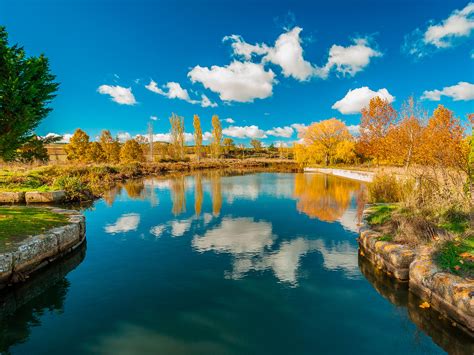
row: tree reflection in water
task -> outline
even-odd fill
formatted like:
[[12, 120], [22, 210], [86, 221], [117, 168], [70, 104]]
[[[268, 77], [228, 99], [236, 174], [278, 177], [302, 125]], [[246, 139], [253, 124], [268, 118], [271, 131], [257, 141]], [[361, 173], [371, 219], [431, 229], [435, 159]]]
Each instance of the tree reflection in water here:
[[17, 344], [25, 342], [29, 338], [31, 326], [32, 327], [41, 325], [41, 318], [45, 312], [63, 313], [64, 303], [70, 284], [66, 277], [68, 273], [75, 269], [84, 259], [86, 251], [86, 245], [85, 243], [71, 254], [35, 274], [25, 283], [3, 291], [0, 295], [0, 353], [9, 353], [11, 347]]
[[361, 189], [361, 183], [352, 180], [339, 178], [330, 175], [322, 174], [295, 174], [295, 183], [294, 196], [298, 198], [297, 207], [298, 211], [302, 212], [313, 218], [317, 218], [322, 221], [332, 222], [341, 218], [349, 206], [352, 196]]

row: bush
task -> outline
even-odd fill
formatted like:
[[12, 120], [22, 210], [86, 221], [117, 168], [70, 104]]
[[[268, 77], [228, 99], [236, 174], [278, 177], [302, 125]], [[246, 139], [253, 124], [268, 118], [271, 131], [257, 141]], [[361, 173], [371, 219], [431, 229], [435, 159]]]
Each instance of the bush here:
[[89, 187], [85, 184], [77, 177], [61, 176], [56, 179], [54, 183], [54, 187], [60, 189], [64, 190], [66, 194], [66, 199], [70, 201], [86, 201], [91, 200], [94, 196]]
[[374, 177], [373, 182], [368, 186], [369, 198], [369, 203], [387, 203], [400, 202], [402, 198], [402, 184], [398, 180], [394, 174], [377, 173]]

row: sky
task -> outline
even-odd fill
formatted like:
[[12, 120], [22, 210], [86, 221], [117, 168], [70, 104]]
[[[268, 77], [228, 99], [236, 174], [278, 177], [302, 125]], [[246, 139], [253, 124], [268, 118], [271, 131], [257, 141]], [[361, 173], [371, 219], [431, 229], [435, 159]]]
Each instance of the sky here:
[[193, 114], [199, 114], [204, 133], [211, 131], [211, 116], [217, 114], [222, 122], [224, 136], [231, 137], [238, 143], [248, 143], [251, 138], [261, 139], [265, 144], [291, 144], [298, 139], [298, 130], [311, 123], [334, 117], [344, 121], [352, 132], [357, 132], [361, 109], [374, 96], [378, 95], [392, 102], [396, 110], [412, 94], [430, 114], [441, 103], [450, 109], [467, 124], [466, 114], [474, 111], [474, 2], [453, 0], [319, 1], [226, 1], [78, 0], [0, 0], [0, 24], [6, 26], [11, 43], [20, 43], [30, 56], [45, 53], [61, 87], [52, 103], [53, 110], [37, 129], [39, 135], [53, 133], [68, 136], [77, 128], [83, 129], [94, 139], [104, 128], [123, 139], [146, 133], [148, 123], [152, 121], [156, 140], [167, 140], [170, 126], [168, 119], [173, 112], [184, 117], [187, 140], [191, 143]]

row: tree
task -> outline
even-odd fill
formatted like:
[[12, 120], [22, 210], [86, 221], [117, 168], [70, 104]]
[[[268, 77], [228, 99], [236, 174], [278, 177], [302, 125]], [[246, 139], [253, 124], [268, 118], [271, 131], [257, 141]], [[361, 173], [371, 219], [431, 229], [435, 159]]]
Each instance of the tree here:
[[227, 154], [231, 153], [235, 145], [233, 139], [228, 137], [226, 137], [225, 139], [224, 137], [223, 143], [224, 149], [224, 153]]
[[109, 130], [103, 130], [99, 139], [100, 144], [105, 156], [105, 160], [110, 163], [118, 163], [120, 160], [120, 144], [117, 139], [113, 139], [111, 134]]
[[424, 124], [424, 118], [426, 115], [424, 111], [420, 105], [416, 103], [413, 97], [410, 97], [402, 106], [400, 121], [389, 129], [386, 137], [388, 158], [390, 163], [398, 165], [404, 165], [406, 170], [408, 169], [413, 162], [421, 161], [424, 159], [420, 154]]
[[100, 143], [98, 142], [90, 142], [87, 151], [87, 161], [97, 163], [102, 163], [107, 161], [105, 153]]
[[195, 145], [195, 153], [198, 161], [200, 161], [201, 156], [202, 152], [202, 139], [203, 141], [202, 132], [200, 121], [200, 119], [198, 115], [194, 115], [193, 120], [194, 131]]
[[49, 155], [45, 145], [55, 143], [61, 140], [63, 136], [50, 135], [43, 137], [33, 135], [28, 142], [24, 144], [17, 150], [15, 159], [23, 163], [30, 163], [34, 161], [45, 162], [49, 161]]
[[376, 96], [370, 100], [369, 105], [361, 110], [361, 116], [360, 133], [358, 145], [358, 149], [361, 154], [367, 157], [374, 159], [378, 163], [380, 163], [388, 157], [388, 146], [386, 138], [389, 130], [395, 123], [397, 117], [397, 113], [388, 101]]
[[180, 160], [184, 159], [184, 121], [183, 117], [177, 116], [174, 112], [170, 118], [171, 130], [171, 142], [170, 140], [171, 148], [171, 155], [173, 159]]
[[250, 144], [253, 148], [255, 152], [257, 152], [261, 150], [262, 149], [262, 145], [261, 141], [260, 141], [256, 139], [252, 139], [250, 142]]
[[143, 150], [141, 148], [139, 143], [134, 139], [131, 139], [125, 142], [125, 143], [122, 147], [120, 153], [120, 161], [124, 163], [139, 162], [143, 162], [144, 160]]
[[314, 155], [316, 160], [321, 160], [327, 166], [336, 156], [337, 150], [342, 151], [341, 144], [343, 144], [348, 147], [347, 141], [352, 141], [353, 138], [349, 132], [347, 126], [341, 121], [335, 118], [326, 120], [311, 124], [300, 135], [306, 147], [310, 147], [310, 155]]
[[9, 46], [8, 37], [5, 27], [0, 26], [0, 158], [6, 161], [14, 159], [18, 148], [32, 139], [33, 131], [52, 109], [48, 106], [54, 97], [59, 85], [54, 82], [55, 76], [50, 72], [48, 59], [43, 55], [36, 57], [27, 57], [23, 48], [16, 45]]
[[212, 128], [213, 126], [212, 134], [211, 151], [213, 158], [219, 158], [221, 154], [222, 132], [221, 122], [220, 121], [218, 116], [217, 115], [213, 115], [212, 120]]
[[85, 132], [80, 129], [76, 129], [76, 130], [70, 140], [69, 144], [65, 148], [67, 155], [67, 160], [74, 161], [83, 162], [87, 161], [87, 152], [89, 144], [89, 136]]

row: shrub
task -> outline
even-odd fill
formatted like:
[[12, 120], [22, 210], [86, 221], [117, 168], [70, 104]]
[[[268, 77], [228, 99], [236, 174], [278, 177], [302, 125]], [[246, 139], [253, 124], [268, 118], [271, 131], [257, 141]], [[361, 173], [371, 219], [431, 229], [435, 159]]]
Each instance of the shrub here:
[[369, 203], [390, 203], [397, 202], [401, 201], [402, 195], [402, 184], [399, 182], [394, 174], [377, 173], [374, 177], [373, 182], [368, 186], [369, 198]]
[[94, 197], [89, 187], [81, 181], [78, 177], [70, 176], [61, 176], [56, 179], [54, 183], [54, 187], [60, 189], [64, 190], [66, 194], [66, 199], [70, 201], [85, 201], [90, 200]]

